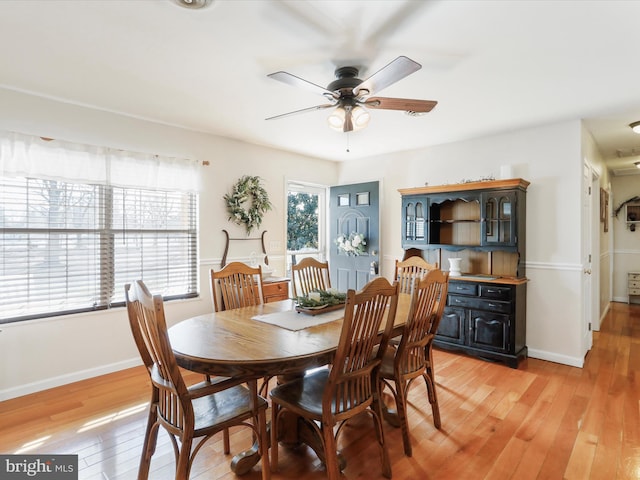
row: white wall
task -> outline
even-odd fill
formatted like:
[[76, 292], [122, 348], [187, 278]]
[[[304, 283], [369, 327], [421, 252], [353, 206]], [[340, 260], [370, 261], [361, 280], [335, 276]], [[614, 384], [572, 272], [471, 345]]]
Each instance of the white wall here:
[[[512, 165], [514, 175], [530, 181], [527, 197], [527, 275], [529, 279], [527, 313], [527, 340], [530, 356], [581, 367], [580, 342], [581, 269], [580, 258], [580, 185], [581, 179], [580, 122], [574, 121], [517, 131], [470, 141], [338, 164], [176, 128], [0, 90], [0, 129], [130, 150], [208, 160], [212, 166], [203, 167], [203, 187], [200, 206], [200, 299], [167, 303], [167, 314], [171, 323], [212, 309], [208, 291], [207, 269], [218, 264], [224, 248], [222, 229], [228, 229], [235, 236], [244, 235], [243, 230], [228, 223], [222, 197], [240, 175], [261, 175], [275, 208], [265, 216], [269, 254], [277, 269], [284, 270], [284, 182], [285, 178], [329, 185], [381, 180], [382, 274], [390, 275], [394, 259], [403, 255], [400, 243], [400, 188], [448, 183], [499, 175], [501, 165]], [[139, 362], [130, 333], [124, 308], [109, 311], [0, 325], [0, 400], [127, 367]]]
[[[611, 225], [613, 229], [614, 242], [613, 293], [613, 300], [626, 303], [628, 299], [627, 284], [627, 272], [640, 272], [640, 227], [634, 233], [628, 229], [625, 220], [624, 206], [616, 217], [611, 218]], [[630, 175], [628, 176], [619, 176], [611, 178], [612, 196], [611, 206], [613, 210], [629, 199], [640, 195], [640, 175]]]
[[523, 178], [531, 182], [527, 192], [527, 210], [526, 267], [529, 280], [527, 296], [527, 342], [530, 356], [576, 366], [583, 365], [580, 342], [581, 334], [581, 176], [582, 168], [581, 145], [581, 126], [579, 121], [571, 121], [420, 150], [350, 162], [341, 165], [340, 183], [383, 179], [382, 236], [382, 275], [389, 276], [393, 271], [393, 261], [402, 256], [400, 225], [401, 198], [397, 190], [402, 188], [453, 183], [490, 176], [499, 178], [501, 166], [511, 166], [515, 177]]
[[[336, 184], [338, 176], [338, 164], [227, 139], [47, 100], [0, 89], [0, 129], [84, 143], [166, 155], [172, 155], [210, 161], [212, 165], [202, 168], [202, 188], [200, 200], [200, 298], [166, 303], [168, 321], [172, 324], [185, 318], [212, 310], [209, 292], [208, 270], [212, 267], [218, 268], [224, 249], [224, 228], [237, 237], [247, 236], [243, 229], [228, 222], [223, 197], [240, 176], [248, 174], [261, 176], [275, 208], [265, 215], [261, 230], [267, 230], [266, 243], [271, 263], [280, 273], [284, 273], [285, 235], [285, 178], [324, 184]], [[111, 311], [66, 316], [0, 325], [0, 400], [17, 396], [124, 368], [140, 363], [129, 329], [126, 310], [119, 308]], [[236, 255], [245, 253], [230, 251], [230, 261]], [[259, 251], [258, 242], [253, 249]]]

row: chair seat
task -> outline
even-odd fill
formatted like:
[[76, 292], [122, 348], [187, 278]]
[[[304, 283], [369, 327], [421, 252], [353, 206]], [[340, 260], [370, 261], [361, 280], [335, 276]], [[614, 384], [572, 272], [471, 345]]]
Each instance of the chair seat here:
[[[397, 350], [393, 347], [388, 347], [383, 357], [381, 366], [379, 372], [380, 378], [390, 379], [395, 379], [394, 365], [395, 357]], [[420, 372], [420, 373], [424, 370], [424, 366], [423, 366], [415, 370], [415, 372]], [[413, 364], [417, 364], [419, 362], [413, 362]], [[411, 358], [417, 358], [416, 356]], [[402, 373], [408, 373], [407, 371]]]
[[[192, 403], [194, 411], [195, 431], [195, 436], [201, 435], [203, 431], [214, 430], [218, 430], [237, 423], [239, 417], [244, 417], [249, 418], [253, 416], [251, 405], [251, 393], [249, 389], [241, 385], [238, 385], [219, 392], [202, 397], [194, 399]], [[257, 409], [267, 409], [267, 402], [263, 397], [257, 396]]]
[[322, 398], [329, 376], [329, 369], [321, 369], [297, 379], [278, 386], [271, 390], [270, 395], [272, 399], [276, 399], [281, 405], [293, 411], [305, 410], [309, 419], [311, 414], [315, 419], [320, 420], [322, 416]]

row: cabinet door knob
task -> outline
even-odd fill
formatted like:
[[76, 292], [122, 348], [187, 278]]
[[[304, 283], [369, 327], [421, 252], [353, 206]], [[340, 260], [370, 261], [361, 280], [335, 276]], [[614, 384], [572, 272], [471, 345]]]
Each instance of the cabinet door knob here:
[[592, 269], [584, 269], [584, 273], [588, 275], [590, 275], [592, 273], [591, 270]]

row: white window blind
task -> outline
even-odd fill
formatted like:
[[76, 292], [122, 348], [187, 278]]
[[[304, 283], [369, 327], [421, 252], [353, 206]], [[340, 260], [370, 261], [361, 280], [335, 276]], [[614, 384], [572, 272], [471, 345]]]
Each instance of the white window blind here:
[[[26, 143], [15, 142], [8, 148], [7, 137], [0, 137], [0, 156], [3, 166], [21, 164], [6, 156], [17, 151], [39, 157], [27, 161], [32, 166], [38, 163], [48, 166], [39, 178], [38, 169], [29, 168], [29, 176], [15, 174], [18, 169], [4, 168], [0, 180], [0, 323], [106, 308], [124, 303], [124, 284], [142, 278], [152, 291], [162, 294], [167, 299], [197, 296], [197, 193], [190, 188], [169, 190], [149, 187], [149, 178], [161, 178], [162, 159], [153, 156], [153, 176], [141, 175], [145, 187], [113, 185], [108, 174], [103, 181], [94, 178], [84, 183], [70, 172], [71, 181], [62, 180], [59, 168], [54, 176], [46, 158], [51, 151], [45, 144], [35, 150]], [[87, 147], [85, 159], [98, 165], [105, 163], [104, 172], [111, 172], [111, 155], [102, 155], [94, 147]], [[126, 176], [132, 180], [143, 165], [137, 160]], [[127, 172], [125, 159], [132, 154], [118, 155], [119, 172]], [[169, 161], [174, 176], [180, 176], [180, 162]], [[193, 162], [184, 162], [185, 177], [193, 174]], [[57, 157], [64, 148], [54, 144]], [[83, 146], [77, 146], [72, 151], [71, 157]], [[182, 176], [183, 184], [194, 186]]]

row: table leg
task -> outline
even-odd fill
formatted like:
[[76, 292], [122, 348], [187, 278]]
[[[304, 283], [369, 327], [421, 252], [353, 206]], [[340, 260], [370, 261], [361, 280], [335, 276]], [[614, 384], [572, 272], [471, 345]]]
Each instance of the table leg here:
[[[308, 420], [302, 418], [288, 411], [284, 411], [279, 419], [281, 423], [278, 429], [281, 433], [279, 437], [279, 443], [285, 447], [293, 449], [306, 445], [311, 448], [322, 463], [326, 465], [326, 459], [322, 440], [317, 432], [317, 430], [310, 425]], [[342, 471], [346, 466], [346, 459], [339, 451], [337, 455], [339, 469]]]
[[[289, 411], [285, 411], [280, 415], [279, 434], [278, 442], [286, 448], [295, 449], [305, 445], [311, 448], [322, 463], [326, 465], [326, 459], [322, 440], [316, 429], [311, 426], [308, 420], [302, 418]], [[299, 377], [300, 375], [290, 375], [286, 376], [278, 376], [278, 383], [284, 383]], [[342, 454], [338, 451], [338, 465], [341, 472], [346, 466], [346, 460]]]
[[231, 463], [230, 468], [236, 475], [240, 476], [245, 474], [252, 470], [255, 465], [260, 461], [261, 457], [259, 453], [257, 439], [251, 448], [234, 456]]
[[[259, 462], [261, 458], [258, 438], [254, 436], [254, 440], [253, 444], [249, 449], [239, 453], [233, 457], [230, 468], [236, 475], [240, 476], [245, 474], [252, 470], [255, 465]], [[254, 379], [247, 382], [249, 387], [257, 396], [257, 383]], [[266, 437], [267, 442], [269, 442], [270, 436], [270, 424], [268, 421], [265, 428], [267, 428]], [[259, 427], [259, 422], [254, 416], [254, 426]], [[266, 455], [268, 456], [269, 443], [264, 447], [267, 451]], [[266, 413], [261, 413], [261, 415], [266, 415]]]

